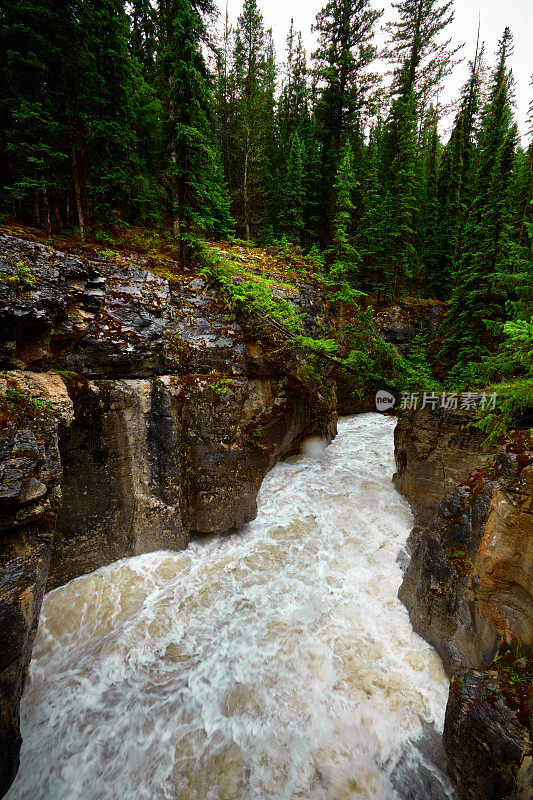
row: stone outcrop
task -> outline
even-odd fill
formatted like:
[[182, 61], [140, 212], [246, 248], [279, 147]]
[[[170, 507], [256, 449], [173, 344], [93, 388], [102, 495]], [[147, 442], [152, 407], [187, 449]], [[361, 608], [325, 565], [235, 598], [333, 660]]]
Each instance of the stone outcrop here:
[[484, 446], [485, 435], [479, 430], [472, 428], [472, 414], [426, 408], [413, 413], [406, 413], [400, 416], [395, 431], [395, 455], [397, 471], [394, 477], [396, 488], [408, 498], [414, 514], [416, 527], [431, 525], [439, 514], [439, 505], [443, 499], [468, 477], [472, 470], [490, 462], [495, 456], [497, 448]]
[[0, 377], [0, 678], [0, 795], [6, 791], [15, 776], [21, 742], [19, 728], [19, 706], [30, 659], [46, 582], [56, 515], [60, 504], [62, 469], [58, 445], [60, 431], [72, 421], [72, 404], [62, 381], [57, 375], [8, 373]]
[[[436, 647], [453, 679], [446, 716], [445, 747], [462, 800], [531, 799], [531, 713], [533, 650], [533, 464], [526, 437], [520, 434], [506, 444], [485, 446], [482, 433], [472, 427], [470, 415], [423, 409], [400, 418], [396, 431], [396, 486], [410, 500], [416, 521], [410, 540], [411, 556], [399, 594], [409, 611], [414, 628]], [[499, 674], [495, 666], [506, 664]]]
[[[276, 461], [295, 451], [302, 440], [311, 434], [331, 439], [335, 433], [335, 385], [328, 376], [321, 385], [298, 377], [301, 355], [276, 334], [229, 307], [214, 279], [181, 268], [172, 259], [108, 252], [104, 256], [64, 253], [42, 244], [0, 234], [0, 413], [0, 781], [0, 797], [16, 774], [20, 744], [18, 711], [44, 591], [120, 558], [155, 550], [185, 548], [192, 532], [226, 532], [255, 518], [256, 497], [263, 478]], [[330, 310], [313, 283], [291, 287], [279, 286], [303, 318], [307, 335], [313, 336], [329, 327]]]
[[452, 678], [445, 719], [444, 742], [451, 772], [461, 797], [479, 800], [530, 800], [533, 796], [533, 770], [531, 752], [531, 742], [526, 728], [520, 724], [515, 713], [506, 703], [495, 673], [461, 669]]
[[377, 329], [384, 341], [391, 345], [402, 355], [407, 355], [410, 351], [414, 340], [421, 331], [427, 341], [431, 341], [437, 336], [439, 327], [444, 317], [446, 308], [445, 304], [440, 301], [429, 299], [403, 298], [385, 303], [380, 306], [375, 316]]
[[185, 548], [191, 532], [225, 532], [256, 517], [256, 497], [264, 476], [278, 459], [288, 454], [309, 431], [330, 438], [333, 433], [329, 416], [314, 418], [309, 393], [287, 377], [235, 378], [212, 376], [161, 376], [149, 379], [77, 381], [69, 388], [76, 412], [74, 422], [61, 438], [60, 447], [64, 469], [63, 498], [54, 541], [48, 589], [117, 559], [159, 549]]

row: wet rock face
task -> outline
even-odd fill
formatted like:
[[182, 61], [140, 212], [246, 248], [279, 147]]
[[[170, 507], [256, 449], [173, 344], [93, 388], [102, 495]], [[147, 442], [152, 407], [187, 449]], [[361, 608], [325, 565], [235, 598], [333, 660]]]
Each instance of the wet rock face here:
[[[107, 259], [93, 256], [89, 259], [63, 253], [43, 245], [0, 234], [0, 272], [11, 279], [0, 281], [0, 368], [14, 369], [75, 371], [90, 377], [148, 377], [173, 373], [192, 374], [214, 371], [236, 375], [271, 375], [273, 371], [284, 372], [266, 357], [262, 344], [235, 319], [214, 284], [196, 273], [180, 270], [176, 262], [158, 259], [155, 265], [141, 256], [122, 256], [114, 253]], [[298, 312], [303, 312], [307, 335], [314, 335], [317, 319], [327, 320], [323, 302], [312, 285], [302, 285], [293, 300]], [[31, 272], [31, 284], [22, 284], [18, 278], [20, 263]]]
[[401, 355], [407, 355], [417, 335], [421, 330], [426, 339], [431, 339], [437, 334], [439, 326], [445, 315], [445, 304], [438, 301], [424, 300], [420, 301], [410, 300], [402, 302], [392, 302], [376, 314], [376, 323], [380, 334], [385, 341], [395, 347]]
[[444, 731], [444, 742], [449, 761], [450, 770], [457, 785], [460, 797], [470, 800], [530, 800], [533, 796], [533, 773], [531, 759], [531, 743], [526, 730], [517, 721], [516, 716], [505, 703], [496, 677], [490, 672], [483, 673], [460, 669], [452, 679], [446, 713]]
[[408, 498], [414, 513], [416, 526], [427, 526], [433, 523], [439, 511], [439, 504], [466, 479], [472, 470], [490, 462], [495, 456], [496, 448], [484, 447], [485, 434], [471, 427], [472, 417], [466, 414], [426, 408], [400, 417], [395, 432], [395, 454], [397, 470], [393, 479], [397, 489]]
[[467, 427], [461, 428], [455, 415], [447, 424], [445, 417], [421, 411], [400, 420], [396, 429], [397, 461], [396, 485], [409, 500], [415, 513], [415, 527], [411, 536], [412, 554], [399, 594], [409, 611], [415, 629], [435, 645], [449, 672], [463, 664], [476, 669], [486, 668], [494, 657], [500, 641], [516, 640], [528, 647], [533, 645], [533, 527], [531, 512], [533, 505], [533, 466], [520, 469], [520, 464], [495, 448], [484, 448], [477, 432], [469, 433]]
[[58, 446], [59, 431], [70, 424], [72, 417], [72, 405], [62, 381], [57, 375], [6, 373], [0, 379], [0, 550], [0, 796], [6, 791], [16, 774], [21, 742], [19, 727], [19, 706], [38, 622], [41, 604], [47, 578], [50, 552], [56, 517], [61, 498], [60, 484], [62, 472]]
[[533, 649], [533, 467], [530, 452], [524, 451], [518, 458], [501, 447], [486, 448], [478, 433], [467, 428], [467, 418], [421, 411], [400, 419], [396, 431], [396, 485], [410, 501], [415, 515], [415, 527], [411, 536], [412, 555], [398, 595], [409, 611], [414, 628], [436, 647], [453, 679], [446, 716], [445, 747], [462, 800], [531, 800], [533, 783], [530, 730], [531, 721], [519, 719], [495, 673], [479, 671], [490, 669], [501, 644], [505, 642], [527, 653]]
[[[263, 478], [276, 461], [294, 451], [302, 439], [311, 435], [332, 439], [335, 433], [335, 389], [330, 377], [321, 387], [295, 380], [298, 353], [278, 355], [282, 343], [260, 334], [249, 320], [234, 316], [216, 286], [198, 274], [181, 271], [175, 262], [158, 258], [154, 264], [139, 256], [78, 257], [35, 243], [0, 234], [0, 368], [5, 370], [0, 379], [0, 797], [16, 775], [20, 745], [18, 711], [44, 591], [115, 560], [158, 549], [178, 549], [187, 546], [191, 532], [224, 532], [255, 518], [256, 496]], [[291, 301], [303, 316], [307, 335], [329, 326], [329, 308], [311, 284], [291, 289]]]
[[186, 546], [191, 532], [224, 532], [255, 518], [257, 492], [266, 473], [281, 456], [288, 454], [302, 436], [312, 432], [330, 439], [333, 433], [328, 416], [321, 422], [313, 418], [310, 397], [288, 378], [230, 378], [161, 376], [153, 379], [80, 381], [70, 389], [76, 411], [75, 420], [60, 440], [61, 459], [64, 466], [63, 498], [54, 541], [48, 589], [119, 558], [160, 549], [178, 549]]

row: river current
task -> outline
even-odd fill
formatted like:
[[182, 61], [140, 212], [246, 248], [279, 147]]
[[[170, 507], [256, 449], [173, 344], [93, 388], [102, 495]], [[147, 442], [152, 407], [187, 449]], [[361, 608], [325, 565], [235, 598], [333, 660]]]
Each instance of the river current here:
[[455, 796], [439, 764], [439, 734], [442, 730], [448, 683], [438, 656], [411, 628], [408, 614], [396, 596], [402, 577], [398, 559], [413, 524], [409, 506], [392, 486], [394, 419], [368, 414], [340, 420], [338, 438], [327, 448], [313, 441], [304, 453], [276, 466], [262, 483], [257, 519], [233, 535], [196, 538], [183, 553], [162, 552], [126, 559], [68, 583], [45, 597], [22, 709], [21, 769], [7, 800], [357, 800], [441, 800]]

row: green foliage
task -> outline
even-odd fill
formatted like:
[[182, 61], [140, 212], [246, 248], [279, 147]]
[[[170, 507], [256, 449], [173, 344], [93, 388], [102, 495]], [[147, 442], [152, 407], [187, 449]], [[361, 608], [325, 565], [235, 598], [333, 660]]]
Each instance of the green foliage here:
[[283, 297], [277, 296], [274, 292], [278, 284], [274, 281], [248, 273], [242, 267], [214, 256], [210, 253], [204, 251], [202, 274], [215, 278], [219, 284], [226, 298], [230, 308], [242, 310], [255, 316], [259, 324], [266, 322], [267, 326], [269, 319], [280, 325], [291, 334], [300, 335], [302, 331], [301, 322], [302, 315], [297, 313], [292, 303]]
[[106, 260], [111, 261], [115, 261], [119, 257], [119, 253], [109, 248], [104, 248], [100, 253], [102, 257]]
[[336, 200], [333, 221], [333, 234], [331, 247], [326, 251], [326, 257], [329, 268], [327, 276], [327, 282], [331, 298], [340, 302], [356, 302], [364, 293], [354, 288], [360, 256], [353, 243], [351, 232], [351, 213], [354, 208], [352, 200], [352, 193], [356, 184], [353, 168], [353, 156], [350, 146], [346, 143], [337, 172], [334, 187]]
[[390, 35], [388, 56], [396, 68], [396, 79], [405, 83], [407, 94], [413, 93], [417, 100], [417, 106], [423, 110], [426, 105], [441, 89], [445, 78], [450, 75], [456, 63], [455, 56], [460, 47], [451, 47], [450, 42], [443, 33], [453, 19], [453, 0], [400, 0], [396, 5], [399, 17], [385, 28]]
[[314, 79], [320, 90], [317, 99], [315, 112], [318, 138], [321, 150], [320, 159], [316, 166], [319, 171], [319, 203], [320, 229], [323, 246], [331, 244], [331, 210], [335, 203], [335, 191], [334, 184], [340, 160], [344, 157], [343, 146], [359, 136], [375, 100], [378, 75], [369, 69], [379, 54], [374, 39], [375, 27], [382, 13], [372, 8], [369, 0], [329, 0], [317, 16], [314, 28], [318, 34], [318, 45], [313, 57], [315, 62]]
[[325, 266], [325, 259], [323, 254], [318, 245], [314, 244], [309, 251], [307, 257], [313, 267], [317, 268], [322, 271]]
[[287, 170], [284, 185], [283, 217], [282, 228], [288, 239], [298, 245], [302, 239], [304, 224], [303, 214], [304, 198], [304, 161], [305, 151], [303, 142], [301, 142], [297, 132], [295, 132], [292, 141], [287, 166]]
[[529, 409], [533, 408], [533, 318], [506, 322], [503, 327], [504, 339], [499, 351], [476, 366], [474, 378], [478, 385], [489, 386], [491, 392], [497, 392], [497, 406], [495, 410], [479, 411], [479, 419], [476, 424], [487, 433], [490, 441], [504, 435], [515, 419]]
[[34, 286], [36, 279], [31, 270], [23, 261], [19, 261], [16, 266], [17, 268], [15, 273], [0, 272], [0, 280], [10, 284], [13, 284], [15, 288], [19, 288], [23, 290], [31, 289]]
[[[405, 384], [405, 365], [403, 360], [396, 351], [386, 344], [377, 331], [375, 325], [371, 306], [365, 310], [358, 310], [355, 316], [347, 326], [346, 335], [346, 344], [348, 353], [343, 363], [351, 370], [344, 375], [352, 384], [355, 391], [361, 396], [365, 390], [387, 387], [402, 389]], [[354, 371], [357, 377], [353, 377]]]
[[417, 193], [417, 133], [416, 98], [412, 91], [406, 89], [407, 75], [404, 75], [404, 83], [401, 87], [400, 93], [393, 103], [385, 127], [383, 142], [382, 180], [387, 186], [384, 208], [385, 251], [386, 255], [385, 275], [394, 297], [413, 274], [417, 265], [418, 258], [415, 243], [416, 218], [419, 212], [419, 201]]
[[[476, 49], [448, 142], [441, 142], [437, 95], [457, 58], [446, 32], [453, 15], [451, 0], [397, 0], [386, 55], [393, 64], [393, 81], [387, 96], [372, 66], [378, 55], [374, 35], [381, 16], [367, 0], [326, 0], [316, 19], [317, 48], [309, 64], [300, 35], [291, 22], [283, 68], [277, 66], [271, 31], [265, 29], [258, 0], [245, 0], [234, 30], [226, 17], [220, 50], [216, 48], [214, 0], [166, 0], [157, 4], [144, 0], [77, 0], [69, 4], [40, 0], [4, 3], [0, 15], [0, 203], [2, 214], [53, 233], [65, 231], [101, 242], [103, 259], [117, 260], [116, 240], [142, 224], [157, 227], [163, 239], [169, 229], [177, 242], [171, 256], [192, 264], [205, 239], [229, 237], [235, 227], [249, 249], [253, 239], [284, 260], [288, 271], [324, 286], [337, 322], [337, 341], [318, 344], [299, 340], [312, 359], [345, 358], [369, 381], [403, 379], [403, 387], [434, 387], [424, 341], [418, 338], [407, 360], [381, 349], [369, 320], [362, 311], [354, 333], [350, 316], [363, 294], [381, 299], [402, 294], [450, 299], [443, 352], [449, 388], [500, 387], [499, 424], [507, 424], [529, 396], [533, 273], [533, 142], [520, 147], [513, 117], [512, 75], [506, 63], [513, 47], [511, 33], [506, 28], [488, 86], [484, 87], [483, 48]], [[222, 261], [214, 270], [230, 305], [285, 326], [296, 337], [303, 333], [287, 287]], [[19, 263], [16, 273], [0, 273], [0, 280], [23, 292], [36, 282], [28, 266]], [[495, 425], [496, 414], [481, 421], [488, 428]]]
[[472, 205], [467, 224], [463, 253], [459, 263], [447, 324], [451, 332], [447, 350], [453, 350], [458, 369], [469, 362], [476, 362], [489, 353], [492, 347], [491, 336], [487, 329], [487, 321], [503, 321], [505, 299], [493, 291], [491, 280], [504, 269], [505, 247], [508, 234], [509, 210], [509, 191], [517, 129], [512, 122], [511, 99], [511, 76], [507, 67], [507, 58], [512, 46], [511, 32], [506, 28], [498, 52], [498, 63], [493, 75], [489, 96], [483, 111], [478, 146]]
[[32, 397], [26, 393], [18, 389], [12, 388], [8, 388], [4, 394], [0, 396], [0, 404], [5, 408], [15, 410], [31, 416], [54, 415], [59, 416], [60, 412], [51, 400]]
[[412, 343], [410, 350], [404, 361], [405, 367], [405, 374], [404, 385], [405, 389], [410, 389], [422, 391], [438, 388], [437, 381], [432, 377], [430, 364], [427, 352], [427, 341], [422, 329], [420, 328]]

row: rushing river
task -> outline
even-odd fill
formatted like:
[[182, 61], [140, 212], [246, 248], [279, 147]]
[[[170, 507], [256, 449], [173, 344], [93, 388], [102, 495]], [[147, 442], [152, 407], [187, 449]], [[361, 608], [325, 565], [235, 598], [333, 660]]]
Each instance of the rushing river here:
[[162, 552], [124, 560], [76, 580], [46, 595], [22, 711], [23, 742], [20, 773], [8, 795], [9, 800], [204, 800], [357, 800], [425, 800], [455, 797], [438, 766], [438, 733], [442, 727], [448, 684], [438, 657], [412, 630], [406, 611], [396, 597], [402, 574], [397, 560], [412, 523], [409, 507], [392, 486], [394, 420], [369, 414], [339, 421], [339, 436], [330, 447], [311, 446], [306, 453], [274, 467], [261, 486], [258, 518], [233, 536], [197, 538], [184, 553]]

